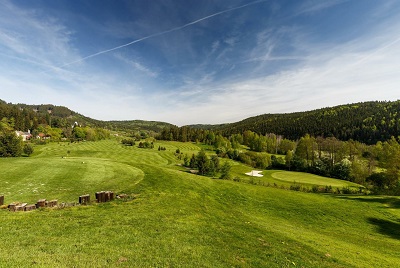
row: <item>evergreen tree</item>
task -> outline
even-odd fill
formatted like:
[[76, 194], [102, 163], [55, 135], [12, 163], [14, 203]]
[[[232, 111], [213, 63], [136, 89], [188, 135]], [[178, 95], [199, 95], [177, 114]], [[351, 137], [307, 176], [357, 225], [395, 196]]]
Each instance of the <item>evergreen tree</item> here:
[[22, 139], [16, 135], [14, 131], [2, 131], [4, 132], [0, 132], [0, 157], [16, 157], [21, 156], [23, 148], [23, 144]]
[[231, 170], [231, 166], [228, 161], [225, 161], [225, 162], [222, 166], [220, 170], [221, 172], [220, 179], [230, 180], [229, 179], [231, 178], [230, 171]]
[[202, 150], [197, 154], [196, 159], [196, 165], [198, 169], [200, 174], [203, 175], [207, 174], [209, 170], [210, 164], [209, 160], [204, 150]]
[[191, 169], [196, 168], [197, 164], [196, 162], [196, 158], [194, 154], [192, 154], [192, 157], [190, 159], [190, 163], [189, 165]]

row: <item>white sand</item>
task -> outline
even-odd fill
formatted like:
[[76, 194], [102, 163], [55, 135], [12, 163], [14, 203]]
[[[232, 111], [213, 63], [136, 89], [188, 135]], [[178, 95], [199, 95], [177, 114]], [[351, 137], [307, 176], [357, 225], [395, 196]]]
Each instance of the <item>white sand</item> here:
[[252, 170], [251, 172], [245, 173], [247, 175], [257, 177], [263, 177], [263, 175], [259, 173], [263, 172], [262, 171]]

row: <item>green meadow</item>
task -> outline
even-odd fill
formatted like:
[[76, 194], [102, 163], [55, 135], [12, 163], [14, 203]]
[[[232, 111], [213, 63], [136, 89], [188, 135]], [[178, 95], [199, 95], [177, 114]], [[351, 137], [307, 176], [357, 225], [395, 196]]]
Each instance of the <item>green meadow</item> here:
[[[398, 267], [400, 262], [400, 198], [387, 196], [342, 195], [306, 193], [264, 186], [267, 182], [285, 185], [295, 182], [307, 185], [329, 185], [337, 187], [358, 186], [341, 181], [308, 174], [264, 169], [262, 178], [254, 178], [244, 175], [253, 168], [232, 161], [232, 177], [239, 177], [239, 181], [214, 179], [191, 174], [182, 166], [174, 154], [177, 148], [184, 154], [190, 155], [199, 151], [201, 146], [191, 143], [167, 142], [155, 142], [155, 149], [141, 149], [136, 146], [123, 146], [116, 139], [96, 142], [66, 143], [53, 143], [35, 147], [35, 153], [30, 157], [0, 158], [0, 195], [5, 194], [5, 204], [18, 201], [33, 204], [40, 198], [56, 199], [60, 202], [77, 202], [80, 195], [89, 193], [93, 201], [95, 192], [105, 190], [128, 194], [130, 198], [106, 203], [63, 208], [41, 209], [29, 212], [11, 212], [6, 209], [0, 209], [0, 267]], [[247, 183], [252, 179], [262, 182], [257, 184]], [[166, 151], [157, 151], [158, 146], [166, 147]]]

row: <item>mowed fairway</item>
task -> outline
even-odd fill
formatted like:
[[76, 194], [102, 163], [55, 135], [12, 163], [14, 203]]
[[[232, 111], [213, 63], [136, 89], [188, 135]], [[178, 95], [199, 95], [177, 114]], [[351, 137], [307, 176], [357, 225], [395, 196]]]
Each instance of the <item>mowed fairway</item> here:
[[[36, 148], [35, 154], [29, 158], [0, 159], [0, 194], [5, 194], [7, 202], [18, 201], [35, 202], [39, 198], [56, 198], [62, 201], [76, 201], [80, 194], [90, 193], [92, 197], [95, 191], [106, 190], [136, 195], [136, 199], [60, 209], [49, 209], [14, 213], [0, 209], [0, 267], [397, 267], [400, 262], [400, 199], [395, 197], [344, 196], [303, 193], [229, 181], [224, 181], [190, 174], [180, 167], [174, 153], [178, 147], [183, 153], [190, 154], [200, 149], [196, 144], [172, 142], [157, 142], [154, 149], [140, 149], [136, 147], [124, 147], [114, 140], [97, 142], [85, 142], [77, 144], [51, 144]], [[166, 147], [167, 151], [157, 151], [158, 145]]]
[[287, 182], [314, 185], [325, 186], [325, 185], [339, 188], [346, 187], [355, 187], [359, 189], [360, 185], [347, 181], [329, 178], [307, 173], [299, 172], [282, 171], [278, 171], [271, 174], [273, 178], [278, 180]]

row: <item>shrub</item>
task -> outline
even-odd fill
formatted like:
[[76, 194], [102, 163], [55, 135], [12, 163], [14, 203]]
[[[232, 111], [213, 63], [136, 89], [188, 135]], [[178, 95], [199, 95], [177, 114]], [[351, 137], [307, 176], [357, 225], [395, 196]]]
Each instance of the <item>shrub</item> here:
[[290, 190], [299, 191], [301, 190], [301, 185], [296, 183], [295, 183], [291, 185], [290, 186]]
[[343, 187], [341, 191], [343, 194], [351, 194], [354, 192], [348, 187]]
[[332, 190], [332, 186], [328, 185], [330, 186], [325, 186], [324, 191], [326, 193], [332, 193], [333, 189]]
[[132, 139], [122, 139], [121, 143], [128, 146], [132, 146], [135, 145], [135, 141]]
[[30, 156], [34, 151], [34, 149], [32, 145], [28, 143], [27, 142], [24, 146], [23, 151], [26, 155]]
[[234, 181], [236, 182], [240, 182], [242, 180], [238, 177], [234, 177], [233, 180]]
[[319, 187], [317, 185], [313, 185], [311, 189], [312, 192], [315, 193], [319, 192]]

